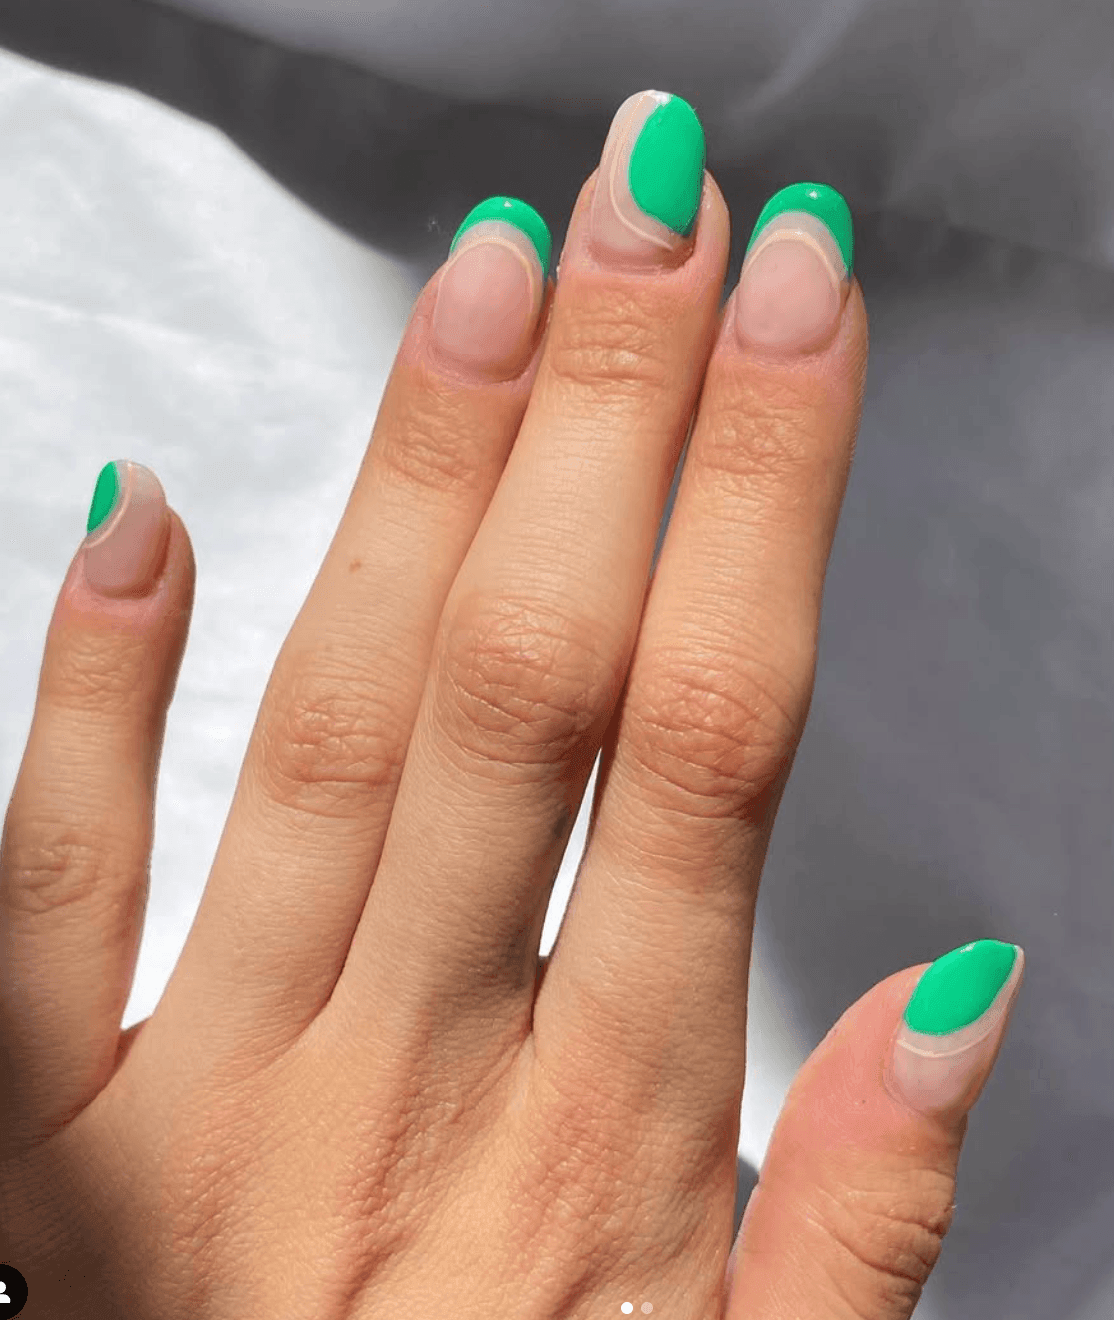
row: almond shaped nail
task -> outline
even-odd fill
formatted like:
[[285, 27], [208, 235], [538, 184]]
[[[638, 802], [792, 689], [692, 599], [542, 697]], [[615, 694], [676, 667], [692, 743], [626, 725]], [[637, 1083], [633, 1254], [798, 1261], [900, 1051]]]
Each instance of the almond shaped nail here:
[[1022, 947], [994, 940], [981, 940], [963, 946], [936, 960], [922, 976], [910, 1000], [897, 1033], [885, 1078], [887, 1087], [900, 1101], [924, 1113], [966, 1112], [976, 1100], [997, 1055], [1024, 970], [1025, 956]]

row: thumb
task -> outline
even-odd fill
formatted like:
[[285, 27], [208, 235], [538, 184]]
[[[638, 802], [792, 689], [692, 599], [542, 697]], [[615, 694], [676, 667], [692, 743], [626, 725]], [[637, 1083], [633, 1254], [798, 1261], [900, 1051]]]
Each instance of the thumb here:
[[902, 971], [875, 986], [846, 1012], [802, 1067], [786, 1098], [727, 1267], [725, 1320], [909, 1320], [939, 1255], [955, 1209], [956, 1170], [970, 1109], [978, 1098], [996, 1058], [1023, 973], [1025, 955], [1018, 945], [983, 939], [950, 952], [932, 964]]
[[195, 567], [189, 538], [153, 471], [122, 460], [105, 465], [96, 484], [86, 538], [72, 560], [50, 620], [28, 740], [6, 816], [0, 851], [0, 1055], [5, 1065], [0, 1121], [5, 1147], [30, 1145], [56, 1131], [95, 1097], [113, 1074], [142, 931], [154, 827], [154, 796], [166, 720], [186, 643], [193, 601]]

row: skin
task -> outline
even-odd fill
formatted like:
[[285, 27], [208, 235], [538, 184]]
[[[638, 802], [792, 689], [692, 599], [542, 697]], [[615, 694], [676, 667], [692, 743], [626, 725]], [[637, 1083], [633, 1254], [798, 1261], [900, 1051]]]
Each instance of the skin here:
[[[108, 601], [91, 593], [76, 555], [51, 620], [32, 729], [5, 825], [0, 867], [0, 1043], [11, 1083], [0, 1095], [0, 1258], [19, 1266], [32, 1288], [26, 1317], [128, 1316], [135, 1320], [311, 1314], [324, 1320], [597, 1319], [646, 1303], [667, 1320], [909, 1320], [951, 1218], [965, 1114], [919, 1115], [883, 1088], [882, 1062], [924, 963], [882, 981], [847, 1011], [796, 1078], [729, 1263], [752, 931], [763, 857], [811, 700], [823, 583], [861, 415], [868, 350], [867, 313], [855, 279], [829, 341], [792, 359], [741, 348], [718, 312], [729, 252], [729, 210], [709, 173], [692, 245], [658, 270], [617, 270], [593, 254], [586, 226], [597, 173], [583, 186], [526, 366], [488, 382], [438, 362], [427, 337], [440, 271], [415, 304], [350, 501], [312, 590], [276, 660], [196, 922], [157, 1012], [120, 1035], [143, 922], [157, 763], [192, 609], [195, 569], [188, 533], [173, 512], [162, 571], [148, 596]], [[586, 856], [553, 956], [537, 957], [549, 893], [596, 753], [605, 749]], [[693, 410], [700, 407], [662, 561], [647, 584], [660, 515]]]

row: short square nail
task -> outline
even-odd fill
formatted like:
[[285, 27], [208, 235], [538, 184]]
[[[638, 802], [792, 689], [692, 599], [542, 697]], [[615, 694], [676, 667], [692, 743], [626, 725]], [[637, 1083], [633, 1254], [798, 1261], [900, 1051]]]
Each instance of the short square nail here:
[[838, 324], [850, 285], [853, 256], [853, 225], [849, 208], [841, 194], [825, 184], [801, 182], [780, 190], [765, 205], [752, 232], [736, 293], [734, 318], [736, 333], [744, 347], [756, 347], [775, 353], [812, 352], [826, 343]]
[[686, 100], [667, 92], [647, 90], [627, 98], [616, 113], [603, 149], [591, 210], [591, 247], [601, 259], [634, 266], [659, 265], [678, 255], [690, 252], [703, 193], [706, 152], [704, 130], [694, 109]]

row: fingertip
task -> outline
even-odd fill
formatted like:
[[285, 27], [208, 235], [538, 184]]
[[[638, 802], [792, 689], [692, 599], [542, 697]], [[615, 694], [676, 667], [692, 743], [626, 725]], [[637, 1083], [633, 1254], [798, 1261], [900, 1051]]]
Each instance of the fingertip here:
[[187, 607], [192, 605], [196, 578], [196, 562], [191, 538], [183, 520], [173, 508], [168, 506], [166, 511], [167, 525], [167, 540], [161, 575], [171, 593], [184, 596]]
[[67, 570], [54, 611], [51, 630], [70, 625], [95, 630], [103, 623], [139, 632], [160, 626], [167, 613], [192, 609], [196, 568], [191, 539], [181, 518], [169, 505], [156, 474], [138, 464], [120, 463], [126, 475], [109, 516], [79, 545]]
[[82, 568], [86, 582], [95, 593], [111, 599], [146, 596], [152, 591], [165, 563], [169, 529], [166, 495], [156, 473], [143, 465], [126, 460], [107, 463], [98, 477], [89, 516], [88, 533], [83, 548]]
[[940, 957], [919, 976], [886, 1053], [884, 1075], [886, 1090], [901, 1105], [953, 1128], [961, 1125], [984, 1088], [999, 1053], [1023, 978], [1025, 955], [1020, 945], [994, 939], [980, 939], [959, 947]]

